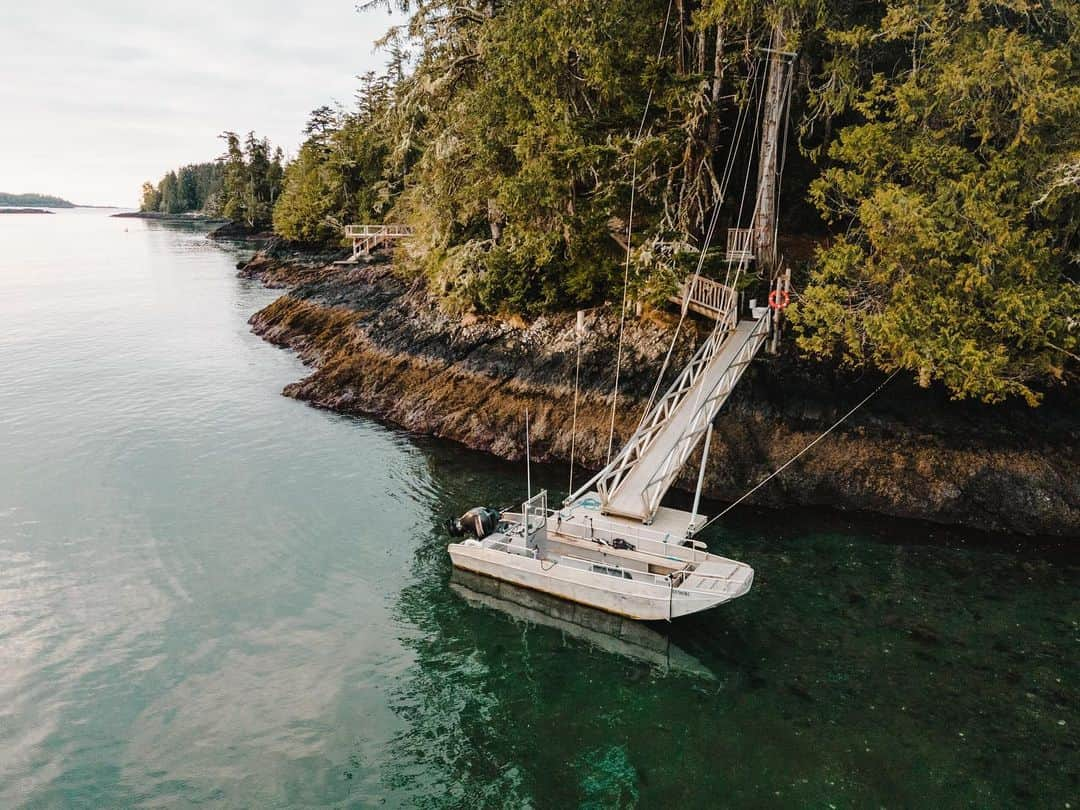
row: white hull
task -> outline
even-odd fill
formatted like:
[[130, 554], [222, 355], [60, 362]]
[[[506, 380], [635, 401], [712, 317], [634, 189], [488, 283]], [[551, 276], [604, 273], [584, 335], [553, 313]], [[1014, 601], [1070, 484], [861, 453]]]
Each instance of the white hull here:
[[[573, 507], [550, 515], [539, 530], [534, 530], [527, 539], [524, 525], [517, 523], [480, 541], [472, 540], [448, 545], [453, 566], [625, 617], [644, 621], [669, 620], [718, 606], [750, 591], [754, 571], [747, 565], [683, 545], [669, 534], [587, 514], [590, 509]], [[618, 547], [620, 541], [631, 548]]]

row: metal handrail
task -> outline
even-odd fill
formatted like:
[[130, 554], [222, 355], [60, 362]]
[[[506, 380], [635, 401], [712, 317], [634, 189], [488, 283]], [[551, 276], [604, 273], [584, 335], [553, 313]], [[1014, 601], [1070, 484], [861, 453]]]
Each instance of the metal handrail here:
[[667, 532], [662, 533], [646, 526], [631, 526], [607, 520], [602, 517], [585, 516], [591, 522], [588, 527], [573, 521], [566, 521], [559, 511], [553, 511], [552, 517], [558, 520], [559, 524], [555, 532], [564, 536], [587, 541], [597, 541], [608, 544], [615, 539], [631, 541], [637, 546], [636, 550], [659, 559], [684, 564], [697, 564], [707, 559], [708, 554], [693, 546], [685, 546], [681, 544], [684, 538], [674, 536]]
[[709, 363], [723, 345], [734, 326], [734, 321], [725, 323], [721, 322], [700, 347], [690, 362], [683, 370], [628, 441], [610, 463], [568, 498], [564, 503], [568, 503], [596, 486], [603, 500], [607, 500], [608, 492], [616, 489], [638, 460], [645, 452], [674, 411], [693, 388]]
[[692, 416], [687, 430], [672, 447], [657, 470], [642, 490], [642, 499], [647, 515], [654, 514], [670, 482], [676, 475], [715, 415], [767, 337], [771, 320], [768, 310], [758, 322], [740, 347], [732, 361]]

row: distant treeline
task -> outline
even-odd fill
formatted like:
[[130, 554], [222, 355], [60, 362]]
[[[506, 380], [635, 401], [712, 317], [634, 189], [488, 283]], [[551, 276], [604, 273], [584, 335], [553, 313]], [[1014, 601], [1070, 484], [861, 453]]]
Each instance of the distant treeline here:
[[280, 148], [272, 148], [268, 138], [259, 139], [250, 131], [243, 143], [235, 132], [227, 131], [220, 136], [226, 141], [226, 153], [213, 162], [190, 164], [169, 172], [155, 185], [149, 181], [143, 184], [140, 210], [175, 214], [196, 212], [233, 219], [254, 228], [270, 225], [274, 204], [280, 192], [283, 175], [283, 156]]
[[32, 206], [58, 208], [71, 208], [76, 207], [74, 203], [61, 198], [49, 195], [31, 193], [17, 194], [0, 192], [0, 206]]
[[147, 212], [180, 213], [208, 211], [218, 207], [224, 172], [224, 167], [219, 161], [186, 165], [163, 176], [156, 186], [149, 181], [143, 184], [140, 210]]

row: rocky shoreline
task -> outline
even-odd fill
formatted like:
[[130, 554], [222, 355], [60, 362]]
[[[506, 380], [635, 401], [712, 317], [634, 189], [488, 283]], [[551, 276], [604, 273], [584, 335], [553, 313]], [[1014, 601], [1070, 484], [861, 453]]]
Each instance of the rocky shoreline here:
[[[543, 317], [533, 321], [447, 316], [418, 285], [402, 282], [384, 262], [342, 267], [331, 264], [343, 252], [298, 250], [275, 241], [241, 268], [242, 275], [288, 291], [250, 319], [253, 330], [269, 342], [294, 349], [314, 372], [284, 390], [285, 395], [343, 413], [372, 415], [415, 433], [445, 438], [510, 459], [523, 457], [523, 412], [531, 409], [534, 460], [565, 462], [569, 460], [577, 347], [574, 314]], [[1080, 398], [1065, 390], [1053, 391], [1039, 409], [1016, 403], [994, 406], [954, 402], [938, 389], [923, 390], [898, 376], [889, 388], [749, 501], [763, 506], [815, 505], [1033, 536], [1080, 536], [1080, 426], [1076, 417]], [[850, 375], [783, 355], [756, 360], [717, 420], [704, 494], [714, 499], [733, 500], [795, 454], [880, 383], [880, 375]], [[618, 322], [610, 310], [589, 311], [581, 347], [581, 385], [575, 453], [579, 467], [597, 470], [606, 459]], [[616, 423], [616, 446], [635, 429], [668, 346], [673, 315], [656, 311], [627, 323]], [[692, 354], [701, 325], [683, 332], [670, 367], [676, 373]], [[680, 485], [691, 489], [697, 465], [688, 465]]]
[[228, 223], [230, 220], [194, 213], [167, 213], [155, 211], [125, 211], [109, 215], [113, 218], [143, 219], [170, 222], [178, 222], [197, 223], [215, 225]]
[[253, 228], [244, 223], [220, 217], [194, 212], [178, 213], [174, 214], [154, 211], [126, 211], [110, 215], [114, 218], [122, 218], [152, 220], [170, 223], [191, 223], [212, 226], [206, 237], [217, 240], [230, 240], [260, 243], [270, 242], [276, 238], [272, 231], [261, 228]]

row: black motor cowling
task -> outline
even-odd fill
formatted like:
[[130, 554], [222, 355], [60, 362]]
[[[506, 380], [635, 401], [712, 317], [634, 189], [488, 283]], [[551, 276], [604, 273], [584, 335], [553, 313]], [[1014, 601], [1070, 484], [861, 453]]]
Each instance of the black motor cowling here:
[[467, 512], [459, 518], [452, 518], [447, 520], [446, 527], [450, 535], [456, 537], [470, 536], [478, 539], [482, 539], [492, 533], [498, 524], [501, 515], [498, 510], [486, 507], [476, 507]]

